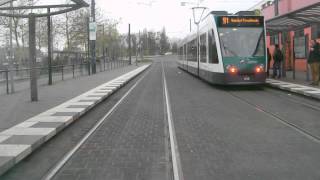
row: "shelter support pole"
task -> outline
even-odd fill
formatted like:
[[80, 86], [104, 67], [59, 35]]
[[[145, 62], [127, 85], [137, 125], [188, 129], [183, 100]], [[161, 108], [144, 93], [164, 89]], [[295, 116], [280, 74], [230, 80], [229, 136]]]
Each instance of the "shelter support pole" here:
[[128, 37], [129, 41], [128, 39], [129, 45], [128, 51], [130, 52], [128, 52], [129, 56], [129, 65], [131, 65], [132, 64], [131, 59], [131, 27], [129, 23], [129, 26], [128, 29], [129, 27], [128, 32]]
[[29, 54], [30, 72], [30, 83], [31, 101], [38, 101], [38, 96], [37, 81], [36, 62], [36, 36], [35, 38], [36, 32], [35, 33], [36, 25], [36, 19], [35, 14], [29, 14], [28, 23], [29, 21]]
[[307, 60], [309, 56], [309, 35], [306, 35], [305, 38], [305, 42], [306, 56], [306, 81], [310, 81], [310, 76], [309, 71], [308, 60]]
[[[52, 85], [52, 39], [51, 22], [51, 17], [49, 16], [47, 16], [47, 24], [48, 28], [47, 28], [48, 44], [48, 77], [49, 75], [48, 80], [48, 84], [51, 85]], [[50, 12], [50, 8], [47, 9], [48, 15]]]

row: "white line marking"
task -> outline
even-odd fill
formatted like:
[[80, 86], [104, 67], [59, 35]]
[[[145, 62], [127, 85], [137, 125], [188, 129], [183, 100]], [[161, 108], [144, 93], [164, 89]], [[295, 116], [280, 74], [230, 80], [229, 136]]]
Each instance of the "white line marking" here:
[[111, 108], [105, 116], [101, 118], [87, 134], [70, 150], [54, 167], [54, 168], [49, 171], [42, 179], [45, 180], [49, 180], [53, 179], [53, 178], [66, 163], [66, 162], [70, 160], [70, 159], [80, 148], [89, 138], [103, 123], [116, 109], [124, 100], [133, 90], [142, 80], [147, 74], [146, 72], [134, 85], [133, 85], [119, 101]]
[[177, 142], [175, 135], [174, 125], [173, 121], [170, 101], [165, 74], [165, 72], [163, 67], [163, 63], [161, 60], [162, 67], [163, 85], [166, 102], [167, 119], [168, 121], [169, 131], [171, 151], [172, 161], [173, 166], [173, 170], [174, 180], [183, 180], [182, 167], [181, 169], [180, 157], [178, 149]]

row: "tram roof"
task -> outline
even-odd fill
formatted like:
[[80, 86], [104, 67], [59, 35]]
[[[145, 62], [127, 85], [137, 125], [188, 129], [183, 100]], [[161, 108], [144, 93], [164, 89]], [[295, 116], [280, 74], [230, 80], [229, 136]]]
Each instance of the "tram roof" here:
[[266, 27], [269, 32], [275, 32], [288, 31], [295, 30], [315, 24], [320, 23], [320, 18], [319, 20], [320, 12], [320, 2], [311, 5], [294, 11], [286, 14], [281, 15], [266, 21]]

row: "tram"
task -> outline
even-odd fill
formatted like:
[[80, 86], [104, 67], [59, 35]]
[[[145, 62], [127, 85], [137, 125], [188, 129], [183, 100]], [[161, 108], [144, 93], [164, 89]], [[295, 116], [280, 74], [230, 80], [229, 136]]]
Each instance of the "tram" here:
[[199, 31], [191, 33], [180, 42], [178, 46], [178, 51], [179, 55], [178, 66], [184, 70], [193, 74], [213, 84], [232, 85], [264, 84], [266, 80], [267, 60], [265, 39], [266, 35], [264, 17], [262, 16], [255, 16], [254, 13], [246, 12], [240, 12], [231, 16], [227, 12], [221, 11], [217, 12], [213, 11], [206, 16], [199, 24]]

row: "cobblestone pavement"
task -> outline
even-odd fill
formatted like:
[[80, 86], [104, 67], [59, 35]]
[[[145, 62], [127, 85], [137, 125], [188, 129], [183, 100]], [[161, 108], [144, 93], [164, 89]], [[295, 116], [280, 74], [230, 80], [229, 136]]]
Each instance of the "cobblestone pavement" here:
[[[124, 180], [166, 180], [172, 178], [172, 173], [168, 143], [167, 125], [164, 106], [161, 61], [163, 62], [171, 104], [173, 120], [184, 180], [209, 180], [213, 179], [224, 180], [242, 179], [249, 180], [299, 180], [303, 179], [318, 180], [320, 176], [320, 137], [319, 128], [320, 102], [292, 94], [264, 87], [224, 87], [211, 85], [177, 68], [174, 56], [155, 57], [154, 63], [145, 77], [118, 108], [75, 154], [59, 172], [55, 178], [57, 180], [71, 179]], [[31, 157], [25, 161], [25, 172], [32, 173], [32, 165], [41, 162], [42, 158], [54, 157], [56, 162], [61, 156], [54, 155], [55, 147], [58, 152], [63, 145], [63, 143], [67, 144], [65, 150], [71, 147], [63, 136], [54, 140], [60, 146], [48, 142], [47, 150], [33, 155], [38, 157], [36, 161]], [[108, 110], [100, 107], [99, 111], [87, 113], [84, 123], [92, 119], [96, 120], [96, 116], [102, 117]], [[23, 170], [14, 180], [23, 179]], [[79, 126], [78, 130], [87, 129], [91, 126]], [[66, 138], [69, 134], [68, 129], [64, 132]], [[72, 133], [74, 139], [80, 138]], [[6, 175], [6, 180], [13, 176]], [[39, 179], [40, 175], [33, 179]]]
[[[319, 129], [319, 118], [320, 112], [290, 100], [291, 97], [282, 92], [275, 93], [260, 87], [229, 88], [210, 85], [176, 68], [176, 63], [166, 60], [166, 70], [169, 92], [171, 97], [172, 109], [183, 172], [185, 180], [226, 179], [240, 179], [265, 180], [276, 179], [282, 180], [305, 179], [320, 179], [320, 157], [318, 153], [320, 149], [319, 142], [313, 140], [272, 116], [263, 112], [264, 108], [289, 121], [309, 130], [316, 135], [315, 129]], [[252, 103], [259, 106], [252, 106], [245, 101]], [[286, 97], [278, 98], [279, 93]], [[318, 108], [319, 103], [312, 101]], [[238, 95], [245, 100], [237, 99]]]
[[169, 164], [166, 142], [167, 136], [165, 133], [165, 126], [162, 81], [161, 68], [161, 64], [156, 62], [147, 76], [136, 88], [128, 98], [107, 120], [103, 125], [81, 148], [67, 164], [63, 169], [56, 177], [57, 180], [68, 179], [86, 180], [91, 179], [103, 179], [148, 180], [152, 179], [157, 180], [163, 180], [168, 179], [169, 173]]

